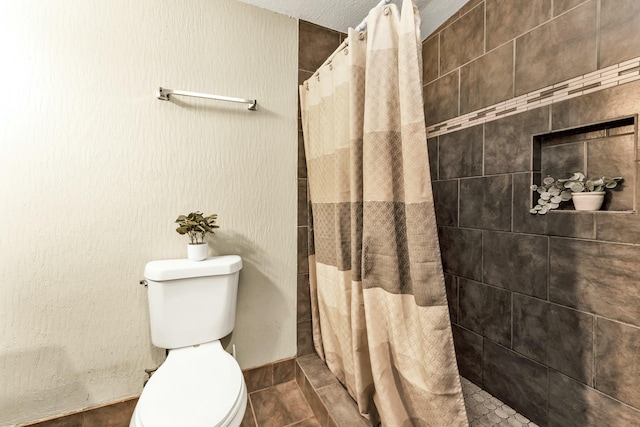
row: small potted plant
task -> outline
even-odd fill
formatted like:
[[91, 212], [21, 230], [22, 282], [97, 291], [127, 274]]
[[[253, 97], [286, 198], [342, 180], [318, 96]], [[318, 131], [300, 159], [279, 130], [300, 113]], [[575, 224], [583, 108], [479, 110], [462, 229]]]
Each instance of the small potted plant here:
[[188, 246], [188, 259], [195, 261], [200, 261], [205, 259], [208, 254], [208, 245], [204, 240], [207, 233], [215, 234], [214, 229], [220, 227], [216, 224], [217, 214], [213, 214], [205, 217], [201, 212], [197, 211], [186, 215], [181, 215], [174, 221], [179, 225], [176, 231], [182, 235], [187, 234], [191, 240]]
[[623, 177], [615, 177], [611, 178], [606, 176], [594, 177], [586, 179], [585, 175], [580, 172], [575, 172], [571, 178], [557, 180], [572, 191], [572, 197], [575, 209], [583, 211], [598, 211], [602, 205], [607, 189], [612, 189], [616, 187], [618, 183], [622, 181]]
[[536, 205], [529, 212], [533, 214], [545, 214], [549, 211], [558, 208], [561, 203], [572, 200], [577, 211], [595, 211], [599, 210], [603, 202], [606, 190], [615, 188], [623, 179], [622, 177], [616, 177], [612, 178], [604, 176], [589, 178], [587, 179], [583, 173], [579, 172], [575, 172], [570, 178], [558, 179], [557, 180], [550, 176], [546, 177], [541, 186], [532, 185], [531, 190], [539, 193], [539, 198]]

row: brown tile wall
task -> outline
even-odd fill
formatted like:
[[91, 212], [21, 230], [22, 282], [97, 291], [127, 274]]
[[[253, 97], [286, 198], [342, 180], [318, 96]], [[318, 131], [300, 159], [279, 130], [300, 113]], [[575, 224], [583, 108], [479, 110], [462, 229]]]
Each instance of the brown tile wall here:
[[[541, 426], [566, 426], [640, 425], [640, 291], [640, 216], [637, 212], [553, 213], [543, 216], [530, 215], [530, 186], [536, 174], [532, 136], [640, 114], [640, 82], [632, 82], [439, 136], [427, 140], [441, 250], [460, 373]], [[635, 34], [640, 24], [640, 2], [612, 0], [472, 0], [423, 42], [425, 115], [431, 125], [640, 55], [640, 40]], [[637, 129], [633, 143], [636, 151], [625, 157], [634, 163], [628, 181], [634, 184], [639, 168]]]
[[107, 405], [88, 409], [83, 411], [33, 423], [20, 425], [26, 427], [100, 427], [106, 426], [119, 427], [124, 427], [128, 426], [137, 402], [137, 398], [133, 398]]
[[[307, 173], [301, 122], [299, 116], [298, 141], [298, 248], [297, 313], [297, 334], [298, 356], [314, 353], [312, 338], [310, 297], [309, 293], [308, 242], [308, 222], [309, 216], [307, 192]], [[299, 20], [298, 73], [298, 85], [307, 80], [341, 43], [347, 35], [305, 21]]]
[[425, 97], [425, 113], [428, 126], [552, 84], [636, 57], [640, 51], [640, 38], [634, 36], [636, 28], [640, 27], [640, 2], [633, 0], [472, 0], [423, 42]]

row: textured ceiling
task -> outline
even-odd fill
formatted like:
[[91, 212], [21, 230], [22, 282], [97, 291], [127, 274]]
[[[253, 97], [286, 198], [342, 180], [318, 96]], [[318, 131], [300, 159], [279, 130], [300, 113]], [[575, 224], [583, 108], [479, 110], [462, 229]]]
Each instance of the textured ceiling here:
[[[377, 5], [380, 0], [239, 0], [247, 3], [282, 14], [310, 22], [345, 33], [348, 28], [357, 26], [367, 14], [369, 9]], [[468, 0], [413, 0], [421, 12], [422, 23], [421, 33], [423, 40], [441, 24], [463, 6]], [[394, 0], [394, 3], [400, 6], [401, 0]]]

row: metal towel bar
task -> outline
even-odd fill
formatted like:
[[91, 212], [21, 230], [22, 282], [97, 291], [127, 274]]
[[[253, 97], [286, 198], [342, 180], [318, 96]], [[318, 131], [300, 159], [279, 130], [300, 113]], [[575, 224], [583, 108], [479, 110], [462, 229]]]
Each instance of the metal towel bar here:
[[215, 95], [186, 91], [169, 89], [160, 87], [156, 93], [157, 99], [168, 101], [172, 95], [177, 95], [186, 96], [209, 99], [231, 102], [250, 104], [247, 110], [256, 111], [257, 109], [257, 100], [253, 100], [238, 98]]

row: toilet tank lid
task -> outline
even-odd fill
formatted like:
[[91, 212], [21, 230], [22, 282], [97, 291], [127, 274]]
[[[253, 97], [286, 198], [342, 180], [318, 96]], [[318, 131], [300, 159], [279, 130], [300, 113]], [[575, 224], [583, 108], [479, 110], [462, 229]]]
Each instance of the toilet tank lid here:
[[230, 274], [237, 272], [242, 268], [242, 259], [237, 255], [228, 255], [208, 258], [202, 261], [193, 261], [186, 259], [158, 260], [149, 262], [145, 265], [144, 275], [146, 279], [154, 281], [164, 281], [200, 277], [212, 276]]

